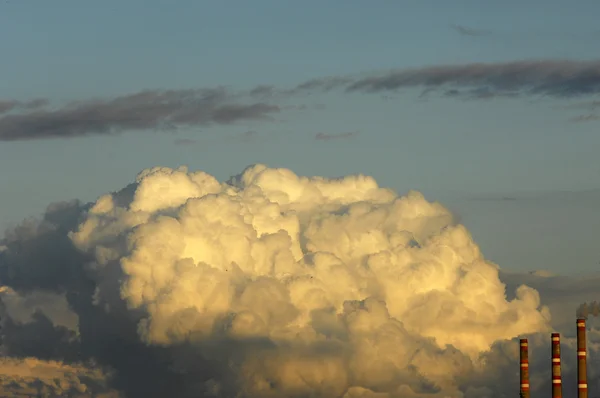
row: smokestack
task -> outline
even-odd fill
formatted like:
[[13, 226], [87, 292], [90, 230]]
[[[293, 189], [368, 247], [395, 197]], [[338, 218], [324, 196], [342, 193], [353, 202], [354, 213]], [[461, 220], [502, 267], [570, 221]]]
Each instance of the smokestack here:
[[577, 338], [578, 378], [578, 398], [587, 398], [588, 396], [587, 376], [586, 345], [586, 322], [585, 318], [578, 318], [577, 321]]
[[530, 398], [529, 381], [529, 373], [528, 350], [528, 339], [520, 339], [520, 398]]
[[560, 333], [552, 333], [551, 337], [552, 341], [552, 347], [551, 351], [552, 361], [552, 398], [562, 398], [562, 390], [561, 367], [560, 338]]

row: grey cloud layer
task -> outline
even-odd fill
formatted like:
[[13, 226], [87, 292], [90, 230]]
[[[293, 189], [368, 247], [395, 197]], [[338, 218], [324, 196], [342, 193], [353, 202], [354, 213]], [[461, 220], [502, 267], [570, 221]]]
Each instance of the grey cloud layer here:
[[47, 105], [48, 101], [45, 99], [35, 99], [28, 101], [4, 100], [0, 100], [0, 114], [1, 114], [17, 109], [29, 109], [29, 110], [41, 107]]
[[[166, 129], [183, 125], [192, 126], [216, 124], [227, 124], [242, 120], [264, 119], [279, 111], [279, 107], [260, 102], [247, 104], [235, 103], [234, 98], [223, 89], [203, 89], [201, 90], [175, 90], [161, 91], [157, 90], [145, 91], [108, 100], [94, 100], [74, 103], [55, 110], [42, 109], [21, 113], [10, 113], [0, 118], [0, 140], [5, 141], [84, 136], [102, 134], [112, 134], [127, 130], [136, 130], [162, 128]], [[5, 101], [5, 113], [16, 107], [9, 101]]]
[[597, 94], [600, 93], [600, 61], [533, 60], [502, 63], [476, 63], [460, 65], [446, 65], [398, 70], [362, 78], [352, 78], [335, 77], [310, 80], [299, 85], [292, 91], [299, 91], [343, 89], [347, 92], [381, 93], [411, 88], [419, 88], [430, 91], [442, 88], [447, 96], [464, 95], [477, 98], [499, 96], [536, 95], [562, 98]]
[[[56, 109], [49, 109], [47, 100], [37, 99], [27, 102], [8, 100], [0, 100], [0, 141], [7, 141], [80, 136], [118, 133], [125, 130], [168, 129], [180, 126], [193, 126], [231, 123], [244, 120], [264, 120], [283, 109], [265, 101], [288, 98], [297, 95], [340, 90], [349, 93], [386, 93], [399, 91], [403, 89], [421, 89], [423, 94], [440, 93], [447, 98], [474, 99], [485, 99], [497, 97], [542, 96], [566, 98], [581, 96], [592, 96], [600, 94], [600, 61], [545, 60], [501, 63], [476, 63], [460, 65], [446, 65], [397, 70], [364, 77], [336, 76], [314, 79], [304, 82], [291, 89], [282, 89], [268, 85], [260, 85], [246, 93], [233, 95], [222, 89], [166, 90], [150, 90], [106, 100], [92, 100], [79, 102]], [[574, 121], [597, 120], [595, 115], [580, 118]], [[235, 100], [253, 98], [253, 102], [246, 103]], [[590, 107], [598, 102], [592, 100]]]

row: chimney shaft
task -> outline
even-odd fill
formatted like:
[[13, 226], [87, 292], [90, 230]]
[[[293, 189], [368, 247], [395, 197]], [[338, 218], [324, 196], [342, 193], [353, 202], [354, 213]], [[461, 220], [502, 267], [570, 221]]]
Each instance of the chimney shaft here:
[[520, 339], [520, 398], [530, 398], [529, 381], [529, 372], [528, 349], [528, 339]]
[[586, 343], [586, 322], [585, 318], [578, 318], [577, 321], [577, 356], [578, 360], [577, 364], [578, 372], [578, 398], [587, 398], [588, 396], [586, 352], [587, 354]]
[[552, 333], [551, 337], [552, 343], [551, 355], [552, 359], [552, 364], [551, 362], [552, 370], [552, 398], [562, 398], [562, 389], [561, 366], [560, 339], [560, 333]]

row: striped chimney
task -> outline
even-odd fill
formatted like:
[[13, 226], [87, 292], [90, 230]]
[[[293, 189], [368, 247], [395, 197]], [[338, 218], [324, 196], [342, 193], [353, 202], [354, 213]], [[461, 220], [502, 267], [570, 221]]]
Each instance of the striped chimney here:
[[528, 339], [520, 339], [520, 398], [530, 398], [529, 381], [529, 372], [528, 349]]
[[577, 364], [578, 374], [578, 398], [587, 398], [588, 396], [587, 375], [586, 350], [586, 322], [585, 318], [578, 318], [577, 321], [577, 356], [578, 360]]
[[552, 347], [551, 351], [552, 361], [551, 367], [552, 373], [552, 398], [562, 398], [562, 390], [561, 367], [560, 338], [560, 333], [551, 333]]

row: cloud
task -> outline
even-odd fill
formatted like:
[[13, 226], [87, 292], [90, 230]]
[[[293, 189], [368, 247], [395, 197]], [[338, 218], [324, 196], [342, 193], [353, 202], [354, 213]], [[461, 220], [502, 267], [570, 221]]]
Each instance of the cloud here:
[[288, 105], [284, 107], [284, 109], [288, 109], [304, 111], [309, 110], [317, 111], [321, 111], [326, 109], [326, 105], [324, 104], [302, 104], [298, 105]]
[[[515, 390], [518, 353], [516, 338], [532, 335], [532, 360], [537, 361], [532, 379], [543, 389], [546, 372], [545, 354], [550, 329], [558, 322], [553, 309], [571, 300], [566, 291], [546, 309], [547, 293], [558, 293], [549, 276], [508, 274], [486, 260], [464, 226], [442, 204], [429, 202], [415, 191], [401, 197], [364, 174], [333, 179], [299, 176], [289, 170], [253, 165], [227, 181], [219, 181], [205, 172], [157, 167], [142, 171], [130, 185], [85, 205], [75, 201], [50, 206], [40, 221], [30, 220], [7, 232], [0, 255], [0, 279], [6, 286], [2, 297], [6, 355], [17, 360], [26, 356], [74, 367], [82, 361], [94, 361], [105, 373], [106, 387], [124, 392], [129, 398], [170, 396], [319, 397], [501, 397]], [[588, 299], [575, 283], [567, 287], [576, 294], [568, 318], [571, 325], [576, 307]], [[70, 315], [78, 317], [77, 331], [65, 326]]]
[[[540, 292], [540, 296], [543, 303], [548, 306], [552, 315], [552, 328], [565, 336], [573, 338], [575, 334], [575, 323], [576, 317], [584, 315], [597, 316], [597, 302], [600, 298], [600, 274], [585, 275], [580, 277], [558, 275], [541, 270], [536, 272], [526, 273], [512, 272], [501, 270], [500, 277], [507, 286], [507, 292], [511, 292], [515, 287], [525, 284]], [[600, 361], [600, 322], [592, 318], [589, 323], [593, 326], [593, 331], [590, 335], [593, 339], [592, 343], [594, 362], [590, 369], [594, 374], [589, 378], [600, 385], [600, 369], [597, 365]], [[584, 314], [584, 303], [588, 303], [588, 313]], [[507, 299], [511, 299], [513, 295], [509, 294]]]
[[363, 91], [368, 92], [393, 91], [401, 88], [422, 86], [429, 88], [446, 86], [471, 87], [477, 89], [487, 89], [496, 94], [520, 92], [524, 94], [543, 95], [559, 97], [569, 97], [578, 95], [597, 94], [600, 90], [600, 62], [596, 61], [520, 61], [507, 63], [484, 63], [450, 66], [439, 66], [393, 72], [380, 76], [361, 79], [348, 86], [348, 91]]
[[257, 131], [253, 130], [249, 130], [240, 134], [234, 135], [228, 138], [245, 142], [252, 142], [258, 139], [260, 135]]
[[225, 142], [239, 142], [247, 144], [259, 142], [264, 142], [268, 140], [267, 135], [259, 133], [258, 131], [253, 130], [249, 130], [242, 133], [229, 134], [225, 134], [217, 136], [213, 136], [210, 138], [205, 137], [201, 140], [184, 138], [175, 140], [173, 144], [184, 146], [197, 145], [202, 143], [206, 146], [214, 145]]
[[580, 115], [570, 119], [571, 122], [579, 123], [583, 122], [587, 122], [600, 120], [600, 115], [596, 114], [587, 114], [583, 115]]
[[586, 113], [575, 116], [568, 120], [571, 122], [576, 123], [588, 122], [600, 120], [600, 116], [597, 111], [600, 109], [600, 101], [596, 100], [592, 100], [590, 101], [582, 101], [561, 106], [558, 108], [580, 111]]
[[184, 138], [182, 139], [178, 139], [174, 140], [174, 144], [177, 145], [187, 146], [190, 145], [195, 145], [199, 142], [198, 141], [194, 139]]
[[19, 294], [9, 287], [4, 286], [0, 288], [0, 299], [2, 303], [6, 305], [9, 318], [21, 324], [31, 322], [39, 311], [51, 320], [53, 324], [61, 325], [77, 331], [77, 318], [75, 314], [69, 312], [66, 297], [62, 294], [58, 294], [46, 291], [39, 291], [24, 295]]
[[0, 140], [7, 141], [78, 137], [92, 135], [105, 135], [114, 134], [129, 130], [170, 129], [180, 126], [196, 126], [216, 124], [227, 124], [245, 120], [262, 120], [269, 119], [271, 115], [279, 111], [279, 107], [265, 103], [257, 103], [243, 104], [234, 102], [234, 98], [223, 89], [201, 89], [197, 90], [149, 90], [107, 100], [93, 100], [76, 102], [54, 110], [44, 109], [21, 113], [11, 113], [0, 117]]
[[[141, 173], [133, 201], [125, 207], [116, 206], [111, 195], [98, 200], [71, 239], [81, 251], [95, 255], [98, 271], [118, 260], [124, 275], [119, 290], [129, 309], [146, 313], [137, 327], [140, 339], [150, 345], [168, 347], [189, 343], [198, 350], [198, 358], [209, 356], [216, 361], [212, 368], [224, 370], [210, 385], [225, 396], [240, 392], [244, 396], [342, 396], [353, 386], [372, 391], [457, 394], [458, 388], [453, 378], [471, 370], [473, 358], [490, 348], [496, 340], [545, 329], [547, 319], [535, 293], [524, 286], [518, 289], [518, 299], [507, 303], [495, 268], [483, 261], [463, 227], [453, 225], [452, 215], [440, 205], [428, 203], [416, 192], [400, 199], [368, 177], [358, 176], [336, 180], [299, 178], [288, 170], [266, 168], [257, 164], [224, 185], [206, 174], [160, 168]], [[114, 300], [111, 289], [96, 289], [98, 303]], [[436, 280], [427, 276], [440, 273], [447, 276]], [[478, 285], [481, 278], [489, 279], [489, 284]], [[424, 319], [422, 313], [431, 313], [433, 317]]]
[[0, 395], [4, 397], [31, 397], [35, 396], [54, 397], [89, 397], [120, 398], [122, 394], [107, 387], [107, 376], [99, 369], [82, 365], [68, 365], [55, 361], [41, 361], [35, 358], [18, 359], [14, 358], [0, 358]]
[[600, 101], [596, 100], [592, 100], [594, 101], [587, 101], [571, 104], [564, 106], [564, 108], [569, 109], [571, 109], [593, 111], [600, 109]]
[[321, 141], [327, 141], [345, 139], [350, 139], [355, 138], [358, 134], [358, 132], [348, 132], [335, 134], [321, 133], [323, 132], [315, 134], [315, 139]]
[[258, 97], [264, 99], [269, 98], [274, 95], [278, 94], [278, 90], [275, 86], [271, 85], [260, 85], [250, 90], [250, 96], [254, 97]]
[[17, 110], [22, 109], [29, 110], [39, 108], [47, 105], [49, 102], [48, 100], [39, 98], [28, 101], [22, 102], [24, 101], [8, 100], [0, 100], [0, 114], [2, 114], [16, 109]]
[[[312, 109], [310, 105], [275, 105], [265, 101], [289, 99], [294, 96], [339, 90], [349, 93], [378, 93], [384, 98], [389, 98], [389, 94], [404, 89], [421, 89], [420, 98], [436, 93], [445, 97], [472, 100], [490, 99], [498, 97], [546, 96], [557, 98], [568, 98], [600, 94], [600, 61], [546, 60], [530, 60], [501, 63], [476, 63], [460, 65], [443, 65], [399, 70], [359, 77], [345, 76], [332, 76], [308, 80], [291, 89], [280, 89], [271, 85], [260, 85], [246, 92], [232, 93], [224, 89], [149, 90], [109, 99], [91, 99], [54, 107], [45, 99], [35, 99], [30, 101], [0, 100], [0, 141], [11, 141], [79, 137], [93, 135], [111, 135], [133, 130], [170, 130], [185, 126], [206, 126], [256, 120], [272, 120], [273, 116], [286, 109]], [[596, 113], [591, 113], [574, 118], [574, 122], [596, 120]], [[597, 108], [597, 100], [586, 103], [591, 112]]]
[[394, 92], [403, 89], [419, 88], [427, 92], [441, 91], [447, 96], [455, 97], [478, 98], [530, 96], [546, 96], [558, 98], [566, 98], [596, 94], [600, 93], [600, 61], [548, 60], [527, 60], [501, 63], [475, 63], [459, 65], [445, 65], [396, 70], [361, 78], [343, 77], [331, 77], [310, 80], [299, 85], [289, 92], [321, 91], [325, 92], [336, 89], [342, 89], [347, 92], [378, 93]]
[[6, 100], [0, 100], [0, 114], [7, 112], [13, 109], [17, 104], [17, 102], [16, 101]]
[[475, 29], [459, 25], [453, 24], [455, 25], [451, 25], [451, 28], [459, 34], [463, 36], [478, 37], [483, 36], [487, 36], [491, 35], [491, 32], [487, 30]]

